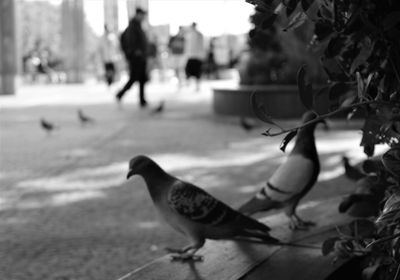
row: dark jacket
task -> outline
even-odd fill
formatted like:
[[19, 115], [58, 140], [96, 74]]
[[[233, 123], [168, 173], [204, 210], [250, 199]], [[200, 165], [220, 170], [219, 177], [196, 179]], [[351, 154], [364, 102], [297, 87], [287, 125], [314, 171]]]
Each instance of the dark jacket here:
[[121, 47], [127, 59], [130, 60], [140, 57], [145, 58], [148, 52], [148, 40], [146, 35], [141, 26], [141, 23], [134, 17], [130, 22], [128, 26], [121, 35]]

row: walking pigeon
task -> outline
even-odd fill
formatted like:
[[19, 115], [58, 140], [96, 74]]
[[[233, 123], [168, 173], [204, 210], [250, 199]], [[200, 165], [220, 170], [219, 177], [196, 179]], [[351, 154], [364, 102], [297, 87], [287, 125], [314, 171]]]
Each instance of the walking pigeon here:
[[[313, 123], [299, 129], [294, 147], [284, 163], [282, 163], [269, 179], [264, 187], [253, 197], [237, 209], [242, 213], [250, 215], [258, 212], [284, 208], [286, 214], [290, 219], [290, 229], [304, 229], [314, 224], [313, 222], [303, 221], [296, 213], [296, 208], [301, 198], [307, 194], [316, 182], [320, 171], [320, 165], [317, 151], [315, 143], [314, 131], [317, 123]], [[311, 112], [306, 112], [303, 116], [303, 124], [312, 120], [317, 116]], [[324, 120], [319, 121], [324, 123]]]
[[151, 114], [158, 114], [163, 112], [164, 108], [164, 106], [165, 102], [163, 101], [161, 101], [159, 105], [151, 111]]
[[243, 129], [248, 132], [249, 132], [254, 129], [256, 125], [255, 123], [251, 123], [249, 120], [244, 117], [241, 117], [240, 120], [240, 124]]
[[147, 185], [150, 195], [157, 210], [167, 223], [190, 240], [191, 244], [181, 249], [176, 249], [166, 248], [172, 255], [173, 259], [186, 260], [201, 260], [202, 257], [194, 254], [204, 245], [206, 239], [233, 239], [237, 237], [252, 239], [257, 239], [270, 244], [281, 244], [278, 240], [269, 235], [270, 228], [266, 225], [259, 222], [236, 211], [227, 205], [215, 198], [205, 191], [190, 183], [180, 180], [164, 171], [160, 166], [151, 159], [145, 156], [141, 155], [131, 159], [129, 163], [129, 170], [127, 175], [127, 179], [134, 175], [141, 175], [144, 179]]
[[47, 133], [51, 134], [50, 133], [54, 130], [59, 128], [52, 123], [48, 121], [43, 118], [40, 119], [40, 124], [43, 130], [44, 129]]
[[94, 119], [84, 114], [82, 110], [80, 109], [78, 109], [78, 117], [82, 125], [85, 125], [89, 123], [94, 123]]

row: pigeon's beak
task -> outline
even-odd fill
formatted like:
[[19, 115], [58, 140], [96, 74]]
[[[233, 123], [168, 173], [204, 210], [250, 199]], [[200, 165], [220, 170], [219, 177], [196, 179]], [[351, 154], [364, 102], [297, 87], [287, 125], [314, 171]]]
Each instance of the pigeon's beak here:
[[127, 180], [131, 177], [136, 174], [134, 170], [133, 169], [129, 169], [128, 173], [127, 174]]

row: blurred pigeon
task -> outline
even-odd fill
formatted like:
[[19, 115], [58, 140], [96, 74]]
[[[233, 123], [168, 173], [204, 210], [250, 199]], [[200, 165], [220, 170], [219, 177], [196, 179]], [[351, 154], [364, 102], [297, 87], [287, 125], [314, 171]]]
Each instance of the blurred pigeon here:
[[249, 120], [242, 116], [240, 119], [240, 124], [243, 129], [248, 132], [249, 132], [255, 128], [256, 126], [256, 124], [252, 122], [249, 121]]
[[380, 204], [384, 197], [386, 186], [386, 182], [381, 180], [379, 176], [373, 175], [369, 175], [359, 179], [356, 183], [356, 190], [351, 194], [343, 199], [339, 206], [339, 213], [346, 213], [354, 217], [364, 218], [378, 215], [380, 211]]
[[157, 210], [164, 219], [176, 230], [184, 235], [190, 240], [191, 244], [181, 249], [176, 249], [166, 248], [172, 255], [173, 259], [186, 260], [201, 260], [202, 257], [194, 254], [204, 245], [206, 239], [229, 239], [240, 238], [257, 239], [270, 244], [279, 244], [278, 240], [269, 235], [270, 228], [266, 225], [259, 222], [236, 211], [230, 207], [196, 186], [172, 176], [166, 172], [156, 163], [148, 157], [140, 155], [131, 159], [129, 163], [128, 179], [134, 175], [141, 175], [144, 179], [146, 183], [151, 197]]
[[163, 101], [161, 101], [159, 105], [151, 111], [151, 114], [159, 114], [163, 112], [164, 110], [164, 106], [165, 102]]
[[48, 132], [46, 133], [50, 133], [54, 130], [59, 128], [52, 123], [48, 121], [43, 118], [41, 118], [40, 121], [41, 127], [46, 131]]
[[[284, 163], [282, 163], [269, 179], [264, 187], [253, 197], [237, 209], [242, 213], [250, 215], [262, 211], [267, 211], [271, 209], [279, 209], [284, 208], [286, 214], [290, 219], [290, 229], [304, 229], [314, 224], [313, 222], [303, 221], [296, 213], [296, 208], [301, 198], [305, 196], [313, 186], [317, 180], [320, 170], [320, 165], [317, 151], [315, 143], [314, 131], [317, 123], [313, 123], [299, 129], [294, 147]], [[317, 116], [312, 112], [306, 112], [303, 116], [303, 124], [312, 120]], [[318, 122], [324, 122], [324, 119]]]
[[94, 123], [94, 119], [84, 114], [82, 110], [80, 109], [78, 109], [78, 117], [82, 125], [85, 125], [90, 123]]
[[379, 215], [381, 203], [385, 195], [385, 191], [391, 184], [390, 180], [391, 178], [390, 174], [388, 173], [379, 157], [368, 159], [362, 163], [362, 169], [366, 174], [355, 183], [356, 187], [355, 191], [351, 194], [343, 199], [339, 206], [339, 213], [346, 213], [354, 217], [369, 217]]
[[357, 181], [362, 178], [366, 177], [367, 174], [366, 174], [359, 169], [354, 166], [351, 165], [349, 161], [349, 158], [345, 156], [343, 156], [342, 159], [346, 177], [352, 180]]

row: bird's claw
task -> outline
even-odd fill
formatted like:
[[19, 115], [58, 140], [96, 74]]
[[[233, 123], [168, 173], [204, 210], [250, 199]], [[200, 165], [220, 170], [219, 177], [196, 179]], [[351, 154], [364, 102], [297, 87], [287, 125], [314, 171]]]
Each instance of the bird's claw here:
[[179, 249], [167, 247], [165, 249], [168, 253], [179, 254], [183, 254], [185, 252], [184, 249]]
[[203, 256], [199, 255], [196, 255], [188, 253], [174, 253], [169, 257], [171, 257], [171, 261], [183, 261], [181, 262], [188, 261], [202, 261], [204, 260]]

